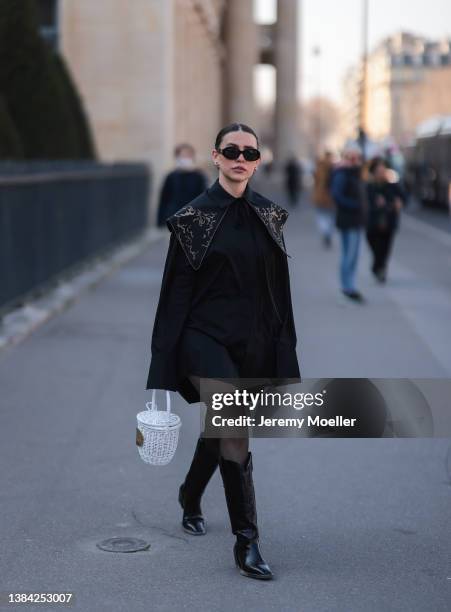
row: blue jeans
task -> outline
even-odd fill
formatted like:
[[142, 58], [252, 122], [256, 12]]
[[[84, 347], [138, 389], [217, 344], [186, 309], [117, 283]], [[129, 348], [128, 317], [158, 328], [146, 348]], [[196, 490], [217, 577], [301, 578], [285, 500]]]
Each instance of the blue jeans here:
[[351, 229], [340, 230], [341, 238], [341, 244], [342, 248], [341, 252], [340, 271], [340, 277], [342, 289], [345, 291], [356, 291], [355, 280], [357, 267], [361, 234], [361, 230], [356, 228]]
[[334, 227], [335, 213], [333, 210], [323, 209], [318, 208], [316, 212], [317, 224], [320, 233], [322, 237], [331, 237]]

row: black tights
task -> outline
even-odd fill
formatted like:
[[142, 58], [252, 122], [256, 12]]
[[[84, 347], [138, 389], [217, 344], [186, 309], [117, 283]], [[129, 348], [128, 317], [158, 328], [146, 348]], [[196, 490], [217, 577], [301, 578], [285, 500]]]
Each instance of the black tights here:
[[[217, 438], [205, 437], [205, 441], [210, 450], [218, 456], [222, 456], [224, 459], [243, 464], [248, 456], [249, 448], [249, 439], [247, 435], [242, 437], [224, 438]], [[194, 387], [198, 390], [202, 401], [206, 404], [207, 410], [211, 410], [211, 394], [206, 387], [208, 387], [204, 380], [202, 391], [200, 387], [200, 376], [190, 376], [189, 378]], [[230, 392], [234, 387], [222, 381], [212, 381], [215, 392]], [[205, 430], [200, 434], [204, 437]]]

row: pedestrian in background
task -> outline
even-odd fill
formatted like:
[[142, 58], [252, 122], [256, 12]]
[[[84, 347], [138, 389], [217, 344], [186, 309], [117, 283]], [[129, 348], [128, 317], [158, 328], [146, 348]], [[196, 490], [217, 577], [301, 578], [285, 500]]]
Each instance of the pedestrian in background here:
[[374, 157], [380, 157], [386, 162], [386, 174], [389, 182], [396, 183], [402, 202], [402, 206], [403, 208], [408, 206], [410, 197], [408, 183], [406, 179], [407, 170], [406, 165], [406, 161], [401, 152], [393, 147], [386, 147], [383, 155], [375, 155]]
[[364, 299], [361, 293], [356, 288], [356, 277], [362, 228], [364, 224], [364, 186], [361, 178], [362, 160], [360, 149], [356, 146], [351, 145], [344, 151], [342, 164], [335, 170], [332, 176], [331, 192], [336, 205], [336, 226], [340, 232], [341, 243], [340, 278], [342, 293], [351, 300], [362, 303]]
[[366, 236], [373, 255], [372, 272], [379, 282], [384, 283], [386, 280], [388, 259], [391, 251], [394, 237], [399, 225], [399, 216], [402, 208], [403, 194], [398, 184], [389, 182], [387, 175], [388, 166], [386, 161], [382, 158], [374, 158], [369, 164], [369, 180], [367, 186], [367, 194], [368, 208]]
[[313, 202], [316, 208], [317, 226], [325, 248], [330, 248], [332, 242], [332, 238], [335, 216], [335, 206], [331, 191], [331, 183], [333, 168], [333, 159], [331, 151], [326, 151], [323, 157], [318, 159], [314, 173]]
[[285, 166], [285, 187], [290, 203], [292, 207], [297, 206], [302, 193], [303, 181], [303, 169], [301, 164], [296, 155], [292, 153]]
[[165, 220], [205, 190], [207, 186], [206, 177], [203, 172], [195, 167], [195, 150], [193, 146], [186, 143], [177, 145], [174, 152], [176, 164], [176, 168], [167, 174], [165, 178], [161, 189], [159, 201], [157, 223], [159, 227], [165, 226]]
[[[251, 188], [249, 182], [260, 163], [259, 143], [255, 132], [247, 125], [235, 123], [223, 128], [217, 135], [212, 153], [213, 161], [220, 175], [210, 188], [167, 219], [170, 239], [152, 336], [152, 354], [146, 389], [177, 390], [188, 403], [204, 402], [211, 414], [212, 385], [215, 393], [233, 393], [235, 385], [226, 381], [246, 379], [260, 380], [257, 389], [262, 390], [262, 379], [268, 380], [269, 385], [299, 383], [300, 375], [296, 352], [296, 337], [291, 299], [289, 272], [283, 230], [289, 212]], [[202, 494], [219, 464], [232, 531], [236, 538], [234, 549], [235, 563], [243, 576], [265, 580], [272, 578], [272, 572], [260, 553], [253, 476], [253, 464], [247, 429], [234, 437], [205, 435], [209, 426], [206, 420], [187, 475], [179, 490], [179, 502], [183, 509], [182, 526], [191, 535], [205, 535], [205, 524], [200, 505]]]

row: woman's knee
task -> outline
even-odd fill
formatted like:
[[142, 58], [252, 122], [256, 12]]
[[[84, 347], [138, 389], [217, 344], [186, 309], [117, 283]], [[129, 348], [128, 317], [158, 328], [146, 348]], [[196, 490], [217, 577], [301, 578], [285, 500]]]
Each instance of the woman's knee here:
[[238, 437], [234, 438], [221, 438], [221, 442], [226, 446], [230, 447], [234, 447], [238, 448], [247, 447], [249, 441], [248, 437]]
[[248, 438], [221, 438], [220, 445], [220, 454], [225, 460], [234, 461], [242, 464], [245, 461], [248, 454]]

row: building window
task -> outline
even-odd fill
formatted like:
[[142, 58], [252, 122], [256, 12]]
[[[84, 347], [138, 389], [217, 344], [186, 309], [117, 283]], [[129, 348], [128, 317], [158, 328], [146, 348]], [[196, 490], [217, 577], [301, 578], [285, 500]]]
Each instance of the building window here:
[[36, 2], [39, 28], [40, 33], [43, 38], [53, 49], [57, 49], [58, 45], [58, 0], [35, 0]]

